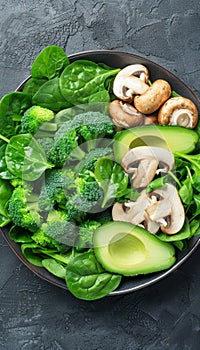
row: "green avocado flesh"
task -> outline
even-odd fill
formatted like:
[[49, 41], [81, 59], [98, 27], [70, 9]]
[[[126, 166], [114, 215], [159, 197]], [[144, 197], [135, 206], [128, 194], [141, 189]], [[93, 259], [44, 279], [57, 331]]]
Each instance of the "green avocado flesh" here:
[[120, 163], [123, 157], [128, 151], [129, 149], [140, 146], [154, 146], [166, 148], [173, 152], [179, 152], [187, 154], [193, 151], [198, 141], [198, 137], [197, 133], [193, 130], [177, 126], [170, 126], [154, 125], [149, 126], [143, 126], [121, 131], [117, 133], [115, 139], [114, 144], [114, 148], [115, 160]]
[[98, 260], [107, 271], [117, 273], [126, 276], [134, 276], [140, 274], [146, 274], [167, 269], [175, 263], [175, 249], [171, 244], [164, 242], [144, 229], [125, 222], [117, 222], [117, 221], [102, 225], [94, 232], [94, 248], [95, 254]]

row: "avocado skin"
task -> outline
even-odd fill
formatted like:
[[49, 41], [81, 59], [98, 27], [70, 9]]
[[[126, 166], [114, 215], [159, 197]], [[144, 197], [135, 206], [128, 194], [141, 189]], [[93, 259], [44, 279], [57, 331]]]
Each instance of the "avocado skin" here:
[[115, 160], [121, 164], [122, 159], [125, 154], [129, 149], [143, 145], [150, 146], [154, 146], [166, 148], [172, 152], [180, 152], [186, 154], [192, 152], [195, 148], [199, 138], [197, 133], [193, 130], [182, 127], [176, 126], [151, 125], [145, 126], [137, 127], [117, 132], [114, 143], [114, 148]]
[[[120, 274], [126, 276], [135, 276], [141, 274], [147, 274], [164, 270], [172, 266], [176, 262], [174, 246], [169, 243], [163, 242], [157, 237], [144, 229], [126, 222], [114, 221], [100, 226], [94, 233], [93, 242], [94, 240], [94, 251], [97, 259], [107, 271]], [[127, 259], [125, 253], [127, 249]]]

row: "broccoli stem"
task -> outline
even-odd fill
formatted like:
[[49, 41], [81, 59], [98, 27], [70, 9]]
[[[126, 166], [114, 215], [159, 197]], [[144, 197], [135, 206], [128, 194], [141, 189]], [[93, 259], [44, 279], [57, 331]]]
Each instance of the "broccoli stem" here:
[[85, 153], [80, 147], [76, 147], [71, 153], [70, 158], [77, 160], [80, 160], [84, 158], [85, 154]]
[[40, 126], [40, 130], [48, 131], [53, 132], [57, 131], [57, 125], [56, 123], [52, 123], [49, 122], [45, 123]]

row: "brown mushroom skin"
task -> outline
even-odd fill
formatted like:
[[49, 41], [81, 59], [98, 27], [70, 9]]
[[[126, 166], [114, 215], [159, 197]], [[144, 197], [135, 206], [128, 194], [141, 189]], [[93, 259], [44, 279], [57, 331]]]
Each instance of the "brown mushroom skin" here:
[[[177, 125], [193, 129], [194, 128], [196, 127], [198, 120], [198, 112], [197, 108], [194, 103], [190, 100], [186, 98], [182, 97], [174, 97], [167, 100], [160, 109], [158, 113], [158, 122], [159, 124], [168, 125]], [[176, 112], [177, 111], [182, 111], [182, 115], [179, 115], [179, 116], [176, 121], [174, 120], [173, 122], [173, 117]]]
[[150, 115], [148, 115], [144, 117], [144, 123], [142, 124], [147, 125], [158, 124], [158, 116], [154, 114]]
[[123, 101], [115, 100], [110, 103], [109, 108], [109, 113], [114, 125], [120, 128], [131, 128], [137, 126], [143, 125], [143, 121], [144, 117], [142, 113], [138, 112], [131, 104], [122, 102]]
[[134, 98], [134, 105], [137, 110], [144, 114], [148, 115], [153, 113], [160, 108], [163, 103], [167, 100], [168, 100], [171, 94], [171, 88], [170, 84], [166, 81], [161, 79], [159, 79], [153, 82], [153, 83], [145, 93], [141, 95]]

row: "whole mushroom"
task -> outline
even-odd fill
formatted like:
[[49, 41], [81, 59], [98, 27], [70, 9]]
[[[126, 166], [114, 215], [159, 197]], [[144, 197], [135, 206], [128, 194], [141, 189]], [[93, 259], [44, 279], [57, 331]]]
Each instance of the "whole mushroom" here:
[[147, 82], [149, 78], [148, 70], [145, 66], [136, 64], [137, 65], [133, 64], [134, 65], [128, 65], [117, 74], [114, 80], [113, 87], [113, 91], [116, 97], [117, 97], [121, 100], [128, 102], [132, 102], [134, 95], [140, 94], [144, 94], [149, 88]]
[[144, 114], [148, 115], [153, 113], [158, 110], [165, 101], [168, 100], [171, 94], [171, 88], [170, 84], [166, 81], [161, 79], [157, 79], [159, 80], [154, 81], [152, 85], [150, 86], [148, 90], [139, 96], [135, 96], [134, 101], [134, 105], [137, 110]]
[[198, 112], [197, 108], [193, 102], [191, 100], [184, 97], [174, 97], [167, 100], [160, 109], [158, 113], [158, 122], [159, 124], [170, 125], [175, 125], [182, 126], [188, 128], [193, 128], [197, 125], [198, 119]]
[[112, 117], [113, 122], [117, 127], [128, 128], [138, 126], [143, 124], [144, 117], [142, 113], [138, 112], [131, 104], [121, 101], [117, 100], [115, 100], [110, 103], [109, 108], [109, 112], [111, 119]]

